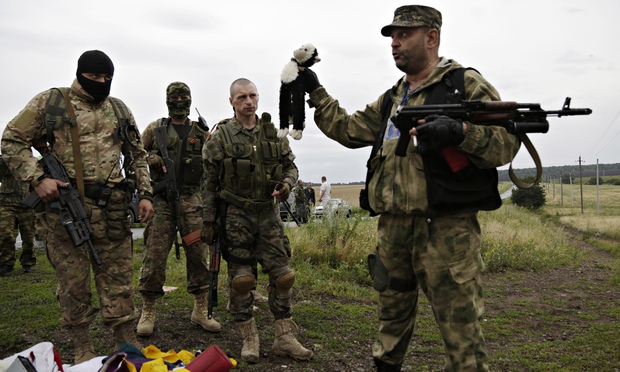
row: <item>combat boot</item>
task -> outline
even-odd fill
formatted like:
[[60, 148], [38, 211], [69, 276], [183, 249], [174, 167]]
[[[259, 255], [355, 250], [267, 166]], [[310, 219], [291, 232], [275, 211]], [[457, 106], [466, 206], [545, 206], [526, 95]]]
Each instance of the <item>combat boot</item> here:
[[138, 323], [136, 331], [138, 336], [145, 337], [150, 336], [153, 332], [154, 328], [155, 316], [155, 300], [143, 298], [144, 300], [141, 316]]
[[237, 323], [241, 332], [243, 340], [243, 345], [241, 355], [242, 360], [248, 363], [254, 364], [259, 362], [259, 337], [257, 328], [256, 323], [254, 318], [250, 318], [249, 320], [242, 322]]
[[212, 332], [218, 332], [221, 330], [221, 326], [214, 318], [208, 319], [207, 301], [206, 296], [203, 292], [202, 294], [194, 294], [194, 308], [191, 317], [191, 322], [200, 326], [207, 331]]
[[114, 339], [116, 346], [115, 346], [117, 350], [120, 349], [121, 344], [125, 343], [130, 344], [135, 346], [139, 349], [141, 349], [141, 345], [137, 341], [136, 333], [133, 328], [131, 322], [126, 322], [119, 325], [113, 326]]
[[295, 337], [295, 333], [297, 333], [298, 328], [291, 318], [286, 318], [277, 320], [274, 322], [275, 334], [274, 342], [272, 347], [272, 351], [275, 355], [282, 356], [289, 356], [298, 360], [308, 360], [313, 356], [313, 352], [303, 347]]
[[85, 325], [78, 325], [69, 327], [68, 331], [72, 339], [74, 346], [74, 364], [79, 364], [95, 358], [96, 356], [93, 343], [89, 333], [89, 328], [87, 324]]

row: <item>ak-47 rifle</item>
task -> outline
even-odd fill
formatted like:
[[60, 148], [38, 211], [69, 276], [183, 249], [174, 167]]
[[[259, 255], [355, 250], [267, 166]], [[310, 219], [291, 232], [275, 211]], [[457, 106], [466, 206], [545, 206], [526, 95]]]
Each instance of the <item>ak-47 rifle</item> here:
[[487, 126], [503, 126], [510, 134], [541, 133], [547, 133], [549, 126], [546, 116], [555, 116], [560, 117], [564, 116], [585, 115], [591, 114], [592, 110], [588, 108], [570, 109], [571, 98], [567, 96], [561, 110], [553, 111], [542, 110], [539, 103], [521, 103], [506, 101], [466, 101], [456, 104], [444, 104], [401, 107], [395, 114], [392, 120], [401, 133], [395, 151], [398, 156], [405, 156], [407, 148], [411, 138], [409, 131], [418, 125], [418, 121], [422, 120], [431, 115], [439, 115]]
[[[174, 241], [176, 258], [180, 260], [180, 247], [177, 235], [181, 233], [180, 208], [180, 193], [178, 189], [175, 171], [174, 162], [169, 156], [167, 148], [167, 126], [158, 126], [153, 129], [155, 139], [157, 143], [166, 168], [166, 173], [165, 180], [160, 183], [164, 185], [167, 200], [170, 204], [172, 221], [175, 229], [175, 234]], [[157, 194], [162, 187], [159, 184], [154, 186], [154, 194]], [[185, 246], [183, 239], [181, 243]]]
[[[45, 174], [52, 178], [68, 184], [68, 186], [58, 188], [59, 194], [59, 198], [49, 203], [51, 210], [59, 211], [61, 224], [64, 226], [74, 246], [79, 247], [86, 244], [92, 260], [98, 268], [101, 266], [101, 261], [91, 242], [91, 235], [93, 231], [81, 200], [78, 190], [73, 186], [66, 170], [49, 149], [46, 149], [41, 152], [42, 157], [39, 161], [44, 170]], [[22, 204], [34, 209], [41, 200], [35, 190], [22, 201]]]
[[[391, 119], [401, 133], [396, 146], [395, 153], [399, 156], [405, 156], [411, 138], [409, 131], [418, 125], [418, 121], [422, 120], [431, 115], [438, 115], [486, 126], [500, 126], [505, 128], [509, 133], [518, 135], [536, 163], [538, 171], [536, 184], [542, 175], [542, 167], [535, 149], [527, 137], [526, 133], [545, 133], [549, 130], [548, 116], [555, 116], [560, 117], [564, 116], [585, 115], [591, 114], [592, 110], [588, 108], [580, 108], [574, 109], [570, 108], [571, 97], [567, 97], [561, 110], [551, 111], [543, 110], [538, 103], [520, 103], [508, 101], [466, 101], [456, 104], [443, 104], [400, 107]], [[516, 179], [510, 167], [511, 177], [517, 186], [527, 188], [527, 185]]]

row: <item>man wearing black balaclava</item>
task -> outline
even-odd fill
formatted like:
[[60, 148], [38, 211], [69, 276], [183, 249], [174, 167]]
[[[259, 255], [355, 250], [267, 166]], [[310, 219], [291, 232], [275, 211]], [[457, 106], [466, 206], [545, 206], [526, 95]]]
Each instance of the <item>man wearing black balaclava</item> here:
[[[101, 350], [97, 354], [89, 332], [89, 324], [101, 313], [105, 325], [112, 328], [117, 349], [123, 343], [138, 344], [132, 323], [138, 315], [134, 302], [132, 235], [127, 219], [127, 209], [135, 188], [140, 194], [138, 213], [142, 222], [148, 221], [154, 212], [146, 152], [139, 139], [138, 131], [132, 114], [122, 101], [109, 96], [114, 67], [109, 57], [101, 51], [91, 50], [80, 55], [75, 79], [70, 88], [54, 88], [40, 93], [7, 125], [2, 137], [2, 156], [15, 177], [29, 183], [43, 202], [37, 211], [38, 223], [45, 227], [46, 255], [55, 271], [58, 285], [57, 292], [61, 316], [61, 325], [69, 332], [74, 344], [74, 363], [79, 364], [111, 350]], [[51, 202], [58, 201], [59, 190], [72, 185], [52, 178], [46, 173], [31, 152], [32, 146], [41, 153], [51, 152], [68, 174], [78, 191], [83, 186], [83, 194], [80, 198], [92, 229], [88, 235], [101, 264], [91, 257], [84, 244], [74, 246], [62, 215]], [[101, 311], [91, 304], [91, 265], [97, 289]], [[124, 169], [131, 170], [136, 178], [126, 179]], [[72, 115], [71, 108], [76, 120], [64, 120]]]
[[104, 53], [98, 50], [91, 50], [82, 54], [78, 61], [78, 66], [76, 74], [79, 83], [89, 95], [93, 98], [96, 103], [99, 103], [109, 96], [112, 79], [114, 72], [114, 65], [108, 56]]

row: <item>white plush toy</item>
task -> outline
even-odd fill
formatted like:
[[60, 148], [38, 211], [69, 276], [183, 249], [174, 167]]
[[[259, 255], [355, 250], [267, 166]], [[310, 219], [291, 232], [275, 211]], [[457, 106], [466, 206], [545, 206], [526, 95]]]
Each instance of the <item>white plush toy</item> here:
[[301, 139], [303, 130], [305, 127], [305, 117], [304, 102], [305, 94], [301, 80], [299, 77], [299, 72], [306, 68], [311, 66], [320, 61], [317, 50], [313, 45], [308, 43], [303, 45], [293, 52], [293, 58], [285, 66], [281, 74], [281, 82], [279, 106], [279, 114], [280, 124], [277, 136], [283, 139], [289, 132], [289, 126], [291, 123], [293, 127], [290, 131], [290, 136], [297, 140]]

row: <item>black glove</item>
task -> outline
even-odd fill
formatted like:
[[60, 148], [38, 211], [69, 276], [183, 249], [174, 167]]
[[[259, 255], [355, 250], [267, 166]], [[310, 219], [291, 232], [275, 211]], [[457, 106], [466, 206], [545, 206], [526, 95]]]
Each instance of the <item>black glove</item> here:
[[320, 86], [320, 84], [317, 76], [310, 68], [305, 68], [304, 71], [300, 71], [299, 76], [302, 80], [303, 89], [306, 93], [310, 93], [318, 87]]
[[215, 222], [209, 222], [205, 221], [204, 220], [203, 225], [201, 232], [201, 238], [204, 242], [208, 244], [212, 244], [217, 235], [217, 223]]
[[446, 116], [431, 115], [425, 118], [426, 123], [416, 127], [418, 144], [418, 149], [422, 154], [433, 149], [459, 145], [465, 138], [462, 121], [458, 119], [453, 119]]

